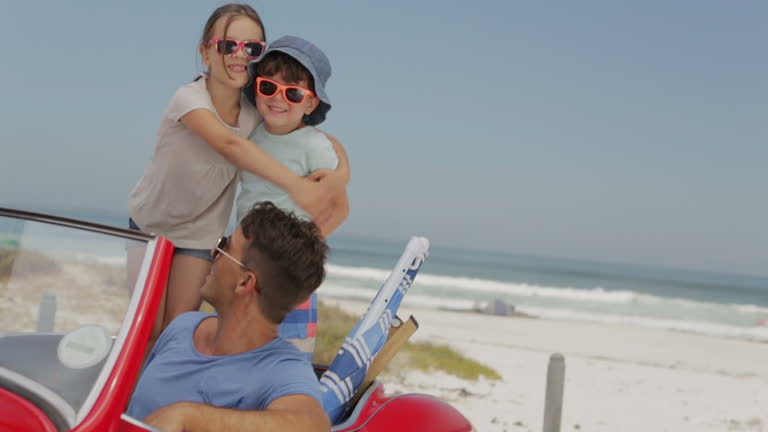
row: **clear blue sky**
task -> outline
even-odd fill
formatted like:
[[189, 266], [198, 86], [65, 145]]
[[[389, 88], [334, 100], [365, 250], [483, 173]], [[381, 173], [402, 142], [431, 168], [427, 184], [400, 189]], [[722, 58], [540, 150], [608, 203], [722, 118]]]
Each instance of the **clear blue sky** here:
[[[251, 1], [263, 16], [270, 39], [292, 33], [314, 41], [328, 53], [335, 71], [327, 87], [334, 106], [323, 128], [339, 137], [349, 150], [354, 172], [350, 192], [353, 214], [339, 233], [372, 235], [404, 242], [411, 234], [426, 234], [437, 244], [516, 252], [768, 275], [768, 55], [768, 2], [757, 0], [607, 1], [310, 1]], [[160, 117], [174, 90], [197, 75], [196, 40], [209, 13], [223, 1], [92, 1], [35, 3], [11, 1], [0, 4], [0, 34], [4, 50], [0, 78], [0, 205], [56, 209], [98, 209], [125, 213], [126, 197], [150, 158]]]

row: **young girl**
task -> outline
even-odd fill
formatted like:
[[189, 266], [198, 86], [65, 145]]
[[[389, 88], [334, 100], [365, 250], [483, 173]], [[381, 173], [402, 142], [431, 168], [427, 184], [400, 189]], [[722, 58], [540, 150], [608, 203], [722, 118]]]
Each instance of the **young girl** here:
[[[210, 250], [224, 233], [232, 210], [238, 178], [238, 168], [260, 176], [287, 191], [294, 200], [315, 218], [332, 219], [331, 198], [344, 189], [349, 177], [345, 150], [331, 137], [340, 160], [338, 169], [316, 182], [301, 177], [274, 159], [246, 138], [261, 120], [254, 106], [241, 97], [241, 90], [249, 81], [247, 64], [262, 55], [266, 47], [263, 24], [258, 14], [248, 5], [230, 4], [217, 8], [206, 23], [199, 46], [201, 57], [208, 70], [193, 82], [178, 89], [163, 116], [153, 159], [129, 197], [130, 224], [132, 228], [167, 236], [177, 247], [173, 260], [165, 298], [161, 306], [151, 344], [163, 329], [179, 314], [200, 308], [199, 288], [210, 270], [211, 260]], [[137, 267], [142, 251], [129, 251], [129, 264]]]

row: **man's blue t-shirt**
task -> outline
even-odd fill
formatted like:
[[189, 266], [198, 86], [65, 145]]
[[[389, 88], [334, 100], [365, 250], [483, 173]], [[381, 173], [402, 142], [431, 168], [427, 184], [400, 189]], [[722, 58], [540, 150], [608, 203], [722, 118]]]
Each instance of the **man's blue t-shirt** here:
[[156, 410], [176, 402], [187, 401], [199, 402], [220, 407], [254, 410], [266, 409], [274, 400], [288, 395], [305, 394], [321, 401], [321, 390], [311, 365], [303, 354], [289, 342], [279, 338], [257, 349], [243, 353], [225, 356], [212, 356], [201, 354], [193, 344], [193, 333], [203, 320], [214, 315], [202, 312], [188, 312], [177, 317], [162, 333], [149, 358], [137, 385], [127, 412], [130, 416], [142, 420]]

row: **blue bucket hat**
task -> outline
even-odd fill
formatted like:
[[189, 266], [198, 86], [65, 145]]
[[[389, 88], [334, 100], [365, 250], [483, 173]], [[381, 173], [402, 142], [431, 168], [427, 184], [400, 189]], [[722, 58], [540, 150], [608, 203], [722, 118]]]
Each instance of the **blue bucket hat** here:
[[304, 116], [303, 123], [313, 126], [318, 125], [324, 121], [327, 113], [331, 108], [331, 102], [325, 90], [325, 85], [331, 74], [331, 67], [329, 59], [317, 46], [306, 40], [295, 36], [284, 36], [269, 44], [266, 51], [260, 58], [249, 63], [248, 67], [250, 78], [249, 84], [244, 89], [246, 98], [255, 105], [255, 93], [256, 67], [257, 63], [266, 57], [270, 52], [279, 51], [289, 55], [303, 65], [312, 75], [314, 82], [315, 92], [320, 102], [313, 112]]

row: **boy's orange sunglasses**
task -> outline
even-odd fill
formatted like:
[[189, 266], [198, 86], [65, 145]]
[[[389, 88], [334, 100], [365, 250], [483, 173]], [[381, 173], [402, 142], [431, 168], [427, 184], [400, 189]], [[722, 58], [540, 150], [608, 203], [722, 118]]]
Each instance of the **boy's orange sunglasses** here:
[[314, 94], [310, 89], [292, 85], [284, 85], [272, 80], [262, 77], [256, 77], [256, 90], [257, 94], [267, 97], [272, 97], [282, 90], [283, 94], [283, 98], [287, 101], [294, 104], [301, 104], [307, 96], [313, 96]]

